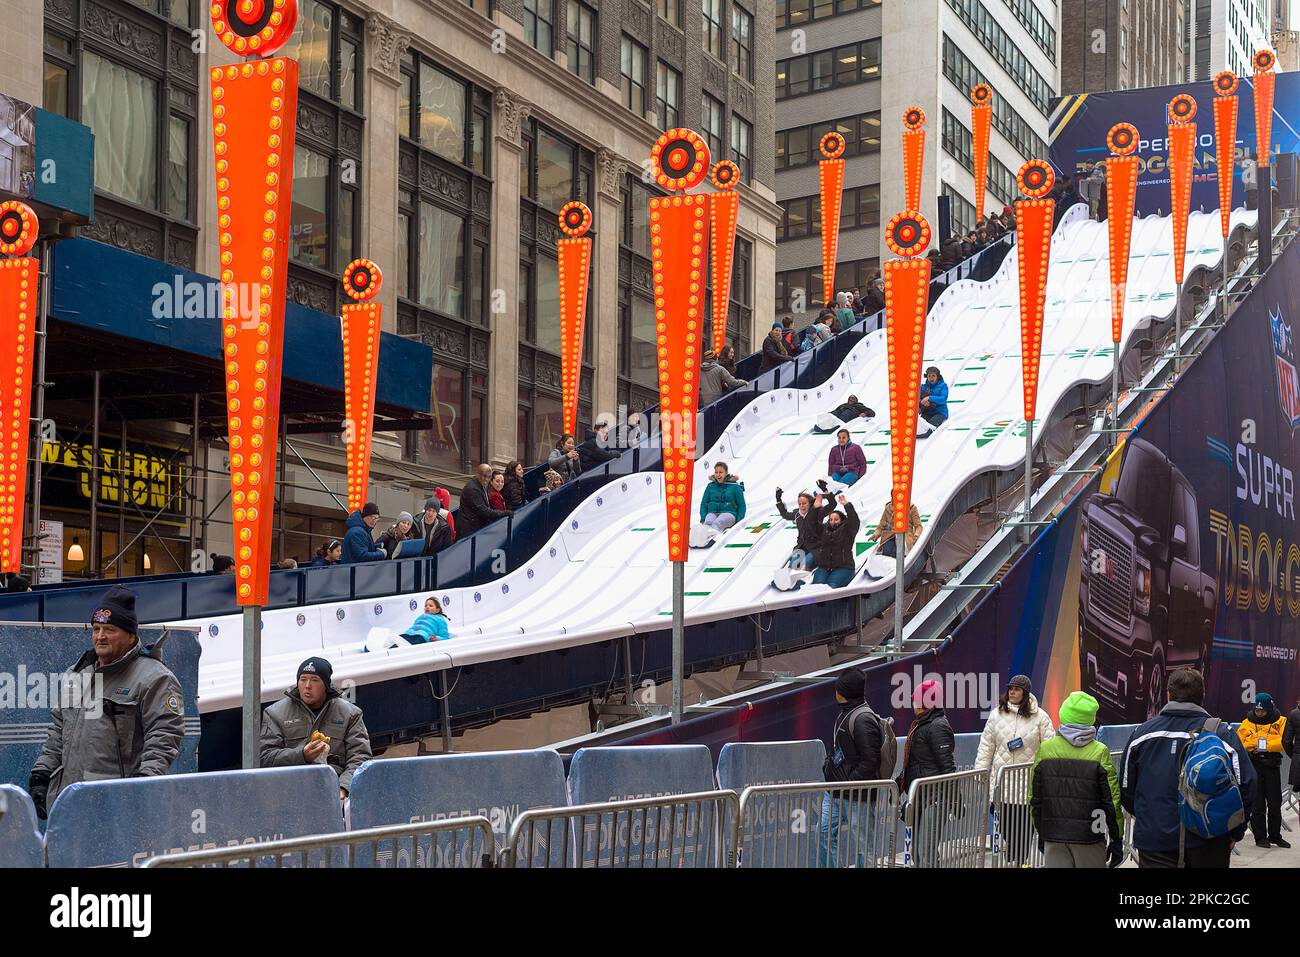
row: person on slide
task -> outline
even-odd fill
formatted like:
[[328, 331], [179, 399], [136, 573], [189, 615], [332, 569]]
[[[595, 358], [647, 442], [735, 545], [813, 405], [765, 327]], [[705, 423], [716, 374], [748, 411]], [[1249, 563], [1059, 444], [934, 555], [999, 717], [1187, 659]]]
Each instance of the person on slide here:
[[[874, 554], [868, 559], [867, 574], [869, 578], [876, 579], [883, 577], [893, 571], [896, 557], [896, 538], [893, 526], [894, 516], [893, 500], [894, 492], [892, 487], [876, 529], [877, 546]], [[905, 535], [905, 555], [910, 555], [922, 532], [922, 520], [917, 506], [913, 502], [910, 506], [908, 521], [908, 529]]]
[[744, 486], [736, 476], [730, 474], [726, 463], [718, 462], [701, 498], [699, 515], [701, 523], [691, 529], [690, 547], [708, 547], [713, 544], [718, 534], [733, 526], [745, 516]]
[[918, 432], [918, 439], [927, 438], [949, 418], [948, 405], [949, 387], [942, 377], [940, 370], [935, 366], [931, 366], [926, 371], [920, 394], [920, 415], [929, 428]]
[[814, 434], [825, 434], [837, 431], [845, 424], [859, 418], [870, 419], [875, 417], [874, 411], [859, 401], [857, 395], [849, 395], [844, 403], [829, 412], [820, 413], [817, 417], [813, 430]]
[[[815, 563], [811, 584], [826, 584], [834, 588], [844, 587], [851, 582], [855, 574], [854, 543], [861, 521], [853, 505], [847, 501], [844, 495], [840, 493], [838, 500], [840, 508], [834, 509], [828, 516], [819, 541], [813, 552]], [[796, 589], [805, 583], [800, 582]]]
[[830, 480], [835, 482], [843, 488], [848, 488], [865, 475], [867, 465], [864, 452], [861, 446], [851, 442], [850, 432], [845, 428], [840, 428], [837, 434], [837, 443], [830, 451], [828, 458], [828, 472]]
[[774, 575], [773, 585], [782, 590], [791, 590], [799, 583], [810, 579], [814, 561], [813, 554], [822, 537], [824, 519], [834, 506], [830, 501], [824, 504], [821, 494], [814, 496], [807, 492], [799, 492], [797, 509], [793, 512], [787, 509], [783, 501], [783, 491], [779, 486], [776, 490], [776, 507], [783, 520], [794, 522], [797, 530], [797, 542], [786, 562]]
[[412, 644], [417, 644], [450, 639], [451, 637], [446, 616], [438, 599], [431, 596], [425, 602], [424, 611], [401, 636]]

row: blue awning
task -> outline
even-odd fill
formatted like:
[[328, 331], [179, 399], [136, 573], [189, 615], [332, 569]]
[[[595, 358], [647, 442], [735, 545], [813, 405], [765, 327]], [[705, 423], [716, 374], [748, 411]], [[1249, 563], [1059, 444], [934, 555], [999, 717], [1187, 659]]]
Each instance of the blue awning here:
[[[57, 243], [53, 259], [54, 278], [51, 315], [58, 320], [217, 362], [221, 354], [220, 326], [205, 304], [219, 302], [219, 283], [213, 278], [88, 239], [80, 238]], [[292, 382], [342, 393], [343, 379], [340, 319], [289, 302], [286, 311], [283, 376], [287, 387]], [[376, 403], [379, 410], [427, 413], [430, 409], [433, 352], [427, 345], [389, 333], [381, 333]]]

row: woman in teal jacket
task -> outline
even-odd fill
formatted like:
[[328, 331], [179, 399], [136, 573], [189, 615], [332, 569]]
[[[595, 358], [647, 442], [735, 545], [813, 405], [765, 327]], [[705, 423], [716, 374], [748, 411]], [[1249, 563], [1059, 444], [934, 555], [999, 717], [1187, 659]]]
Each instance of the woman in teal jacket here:
[[734, 525], [745, 516], [744, 486], [735, 475], [729, 475], [727, 463], [719, 462], [714, 466], [714, 473], [707, 485], [701, 498], [700, 509], [700, 522], [720, 532]]
[[410, 643], [415, 644], [450, 639], [450, 635], [446, 616], [438, 599], [429, 596], [425, 601], [424, 611], [407, 630], [402, 636]]

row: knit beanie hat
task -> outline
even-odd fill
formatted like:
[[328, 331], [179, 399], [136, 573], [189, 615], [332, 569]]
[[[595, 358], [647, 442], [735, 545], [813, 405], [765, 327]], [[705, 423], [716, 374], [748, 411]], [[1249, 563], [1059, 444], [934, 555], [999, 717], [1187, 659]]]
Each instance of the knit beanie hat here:
[[320, 678], [327, 689], [331, 689], [332, 666], [326, 659], [319, 657], [311, 657], [302, 662], [297, 671], [296, 680], [304, 674], [311, 674]]
[[1274, 706], [1274, 700], [1270, 693], [1264, 692], [1259, 692], [1256, 697], [1255, 706], [1266, 711], [1271, 711]]
[[912, 697], [912, 703], [914, 707], [920, 707], [931, 709], [942, 706], [942, 687], [939, 681], [932, 679], [925, 681], [916, 688]]
[[400, 524], [401, 521], [413, 522], [413, 517], [409, 512], [403, 511], [400, 512], [397, 520]]
[[1082, 691], [1075, 691], [1070, 694], [1059, 709], [1058, 716], [1061, 724], [1067, 724], [1087, 726], [1095, 724], [1099, 704], [1096, 698]]
[[1022, 674], [1018, 674], [1011, 678], [1008, 684], [1007, 688], [1019, 688], [1027, 694], [1032, 691], [1032, 685], [1029, 677]]
[[380, 515], [380, 510], [377, 504], [373, 502], [366, 502], [361, 511], [362, 518], [374, 515]]
[[835, 689], [838, 694], [848, 701], [858, 701], [863, 699], [865, 694], [865, 678], [863, 672], [857, 668], [850, 668], [837, 675]]
[[136, 634], [138, 629], [134, 593], [122, 586], [113, 586], [101, 599], [92, 616], [92, 623], [108, 624], [119, 628], [131, 634]]

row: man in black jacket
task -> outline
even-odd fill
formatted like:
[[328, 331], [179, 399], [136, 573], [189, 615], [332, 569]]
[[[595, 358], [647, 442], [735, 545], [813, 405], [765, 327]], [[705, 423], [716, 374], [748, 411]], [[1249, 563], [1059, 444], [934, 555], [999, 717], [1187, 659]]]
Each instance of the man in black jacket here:
[[597, 423], [587, 436], [583, 443], [576, 447], [579, 454], [580, 473], [584, 473], [609, 461], [618, 457], [619, 452], [609, 448], [608, 435], [609, 429], [608, 424], [602, 421]]
[[454, 540], [454, 535], [449, 524], [441, 514], [440, 503], [436, 497], [430, 497], [425, 501], [422, 513], [416, 520], [412, 529], [413, 537], [423, 540], [421, 556], [426, 557], [434, 554], [451, 544]]
[[772, 327], [770, 333], [764, 340], [762, 346], [762, 356], [759, 373], [763, 373], [781, 364], [791, 361], [792, 357], [790, 353], [786, 348], [782, 338], [783, 326], [779, 323], [775, 323]]
[[[865, 677], [858, 668], [849, 668], [836, 678], [835, 699], [839, 707], [831, 738], [831, 748], [823, 769], [827, 782], [836, 783], [889, 779], [894, 768], [882, 768], [882, 759], [887, 754], [892, 760], [897, 748], [885, 746], [884, 735], [888, 730], [891, 746], [895, 741], [889, 727], [865, 702]], [[874, 842], [876, 807], [874, 795], [858, 790], [841, 790], [834, 793], [828, 791], [823, 794], [819, 831], [818, 867], [838, 866], [838, 843], [841, 823], [846, 824], [850, 856], [854, 858], [858, 867], [874, 866], [875, 858]]]
[[488, 500], [488, 490], [492, 475], [492, 466], [484, 462], [477, 467], [475, 476], [466, 484], [461, 493], [459, 513], [457, 519], [459, 524], [458, 537], [464, 537], [471, 534], [493, 521], [513, 514], [511, 510], [498, 510], [491, 507]]

